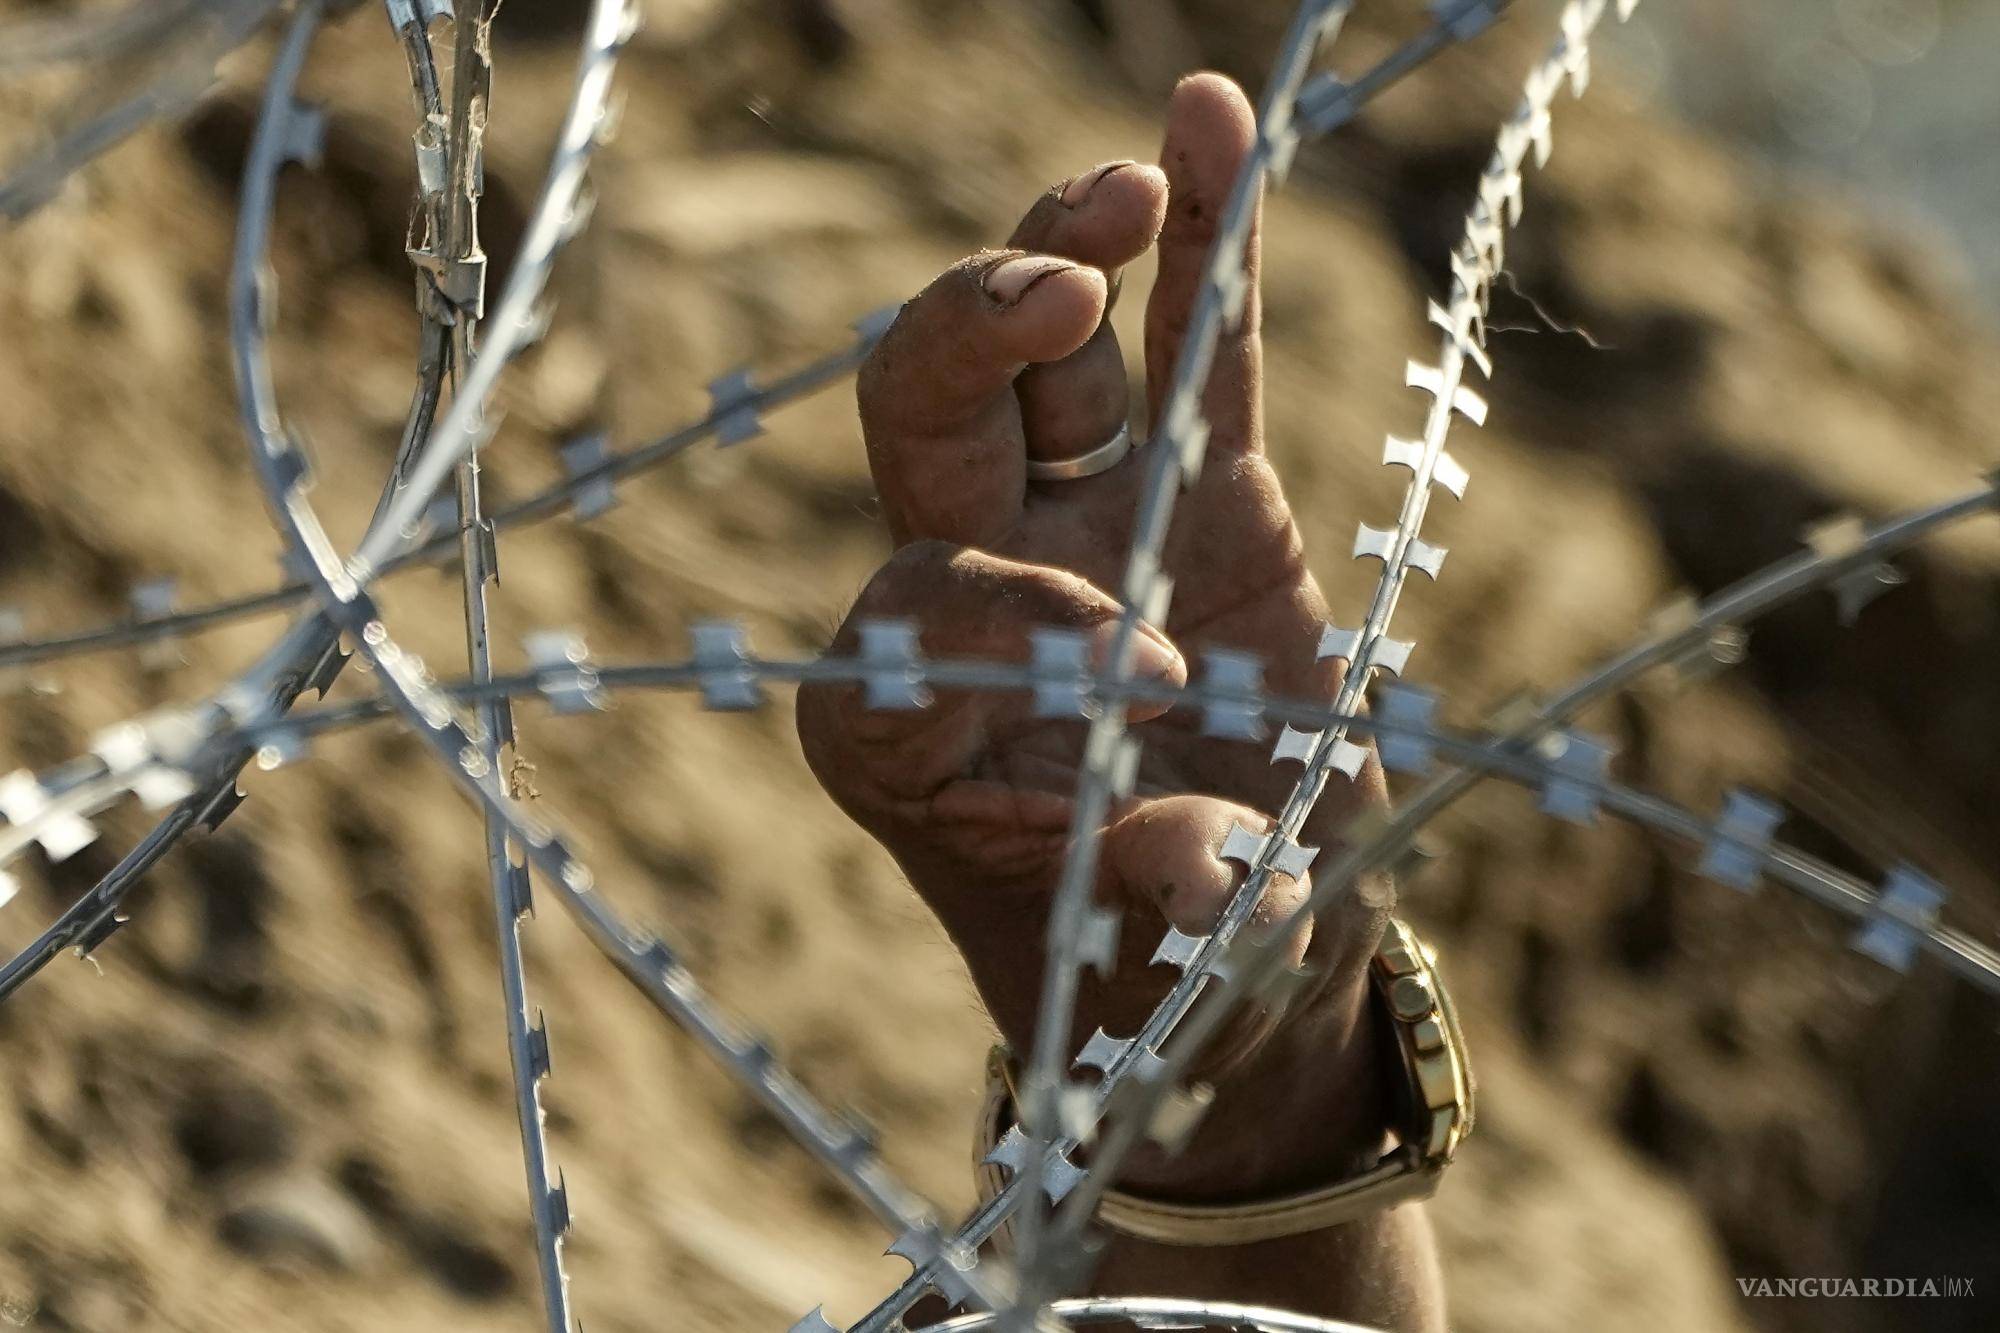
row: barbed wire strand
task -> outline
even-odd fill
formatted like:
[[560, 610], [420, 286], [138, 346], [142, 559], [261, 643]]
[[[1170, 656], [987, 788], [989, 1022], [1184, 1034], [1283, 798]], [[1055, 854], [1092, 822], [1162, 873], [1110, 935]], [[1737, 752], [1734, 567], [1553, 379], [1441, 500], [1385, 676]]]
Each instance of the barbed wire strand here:
[[[520, 927], [533, 908], [528, 866], [511, 854], [506, 823], [486, 813], [482, 820], [490, 893], [494, 911], [504, 1023], [544, 1314], [550, 1333], [569, 1333], [575, 1323], [563, 1253], [572, 1222], [566, 1180], [552, 1166], [541, 1097], [552, 1066], [546, 1021], [530, 1009]], [[443, 228], [428, 235], [424, 254], [437, 260], [438, 285], [418, 285], [420, 311], [432, 296], [452, 304], [452, 383], [457, 393], [461, 369], [477, 358], [477, 327], [483, 304], [485, 264], [478, 228], [485, 137], [492, 92], [491, 22], [499, 0], [471, 0], [454, 19], [453, 93], [442, 204], [420, 181], [430, 212], [443, 214]], [[497, 542], [482, 507], [480, 464], [477, 454], [462, 459], [457, 472], [459, 559], [470, 680], [478, 683], [492, 678], [487, 588], [499, 578]], [[502, 696], [483, 699], [476, 705], [481, 760], [496, 773], [507, 773], [516, 741], [511, 700]]]
[[[1477, 341], [1493, 274], [1501, 268], [1504, 228], [1521, 214], [1523, 165], [1532, 146], [1537, 166], [1545, 165], [1552, 146], [1550, 121], [1553, 99], [1566, 80], [1576, 96], [1588, 85], [1590, 39], [1611, 0], [1567, 0], [1557, 20], [1558, 34], [1548, 52], [1528, 73], [1518, 107], [1502, 126], [1461, 239], [1452, 254], [1452, 291], [1446, 308], [1432, 307], [1432, 319], [1442, 327], [1445, 374], [1408, 374], [1410, 382], [1433, 392], [1433, 410], [1426, 429], [1424, 461], [1434, 465], [1454, 411], [1478, 421], [1485, 408], [1463, 402], [1455, 371], [1467, 358], [1483, 364]], [[1400, 848], [1379, 837], [1364, 837], [1313, 883], [1306, 902], [1272, 933], [1243, 934], [1229, 944], [1225, 964], [1214, 971], [1219, 1002], [1191, 1015], [1173, 1052], [1158, 1051], [1145, 1076], [1130, 1082], [1115, 1113], [1108, 1113], [1092, 1155], [1092, 1172], [1063, 1204], [1055, 1230], [1064, 1243], [1078, 1243], [1123, 1160], [1151, 1132], [1158, 1110], [1180, 1094], [1178, 1080], [1229, 1012], [1249, 998], [1280, 997], [1293, 974], [1276, 943], [1289, 935], [1294, 924], [1315, 920], [1356, 882], [1362, 849], [1389, 861]], [[1608, 760], [1609, 748], [1588, 745], [1578, 738], [1571, 758]], [[1629, 17], [1638, 0], [1615, 0], [1619, 20]], [[1364, 528], [1357, 554], [1381, 549]], [[1595, 780], [1596, 768], [1575, 770], [1580, 780]], [[1407, 703], [1424, 704], [1413, 692], [1404, 692]], [[1385, 699], [1383, 712], [1396, 716]]]
[[[1878, 915], [1879, 903], [1859, 880], [1772, 840], [1776, 822], [1763, 829], [1746, 828], [1735, 812], [1745, 794], [1732, 792], [1719, 815], [1706, 818], [1650, 794], [1618, 785], [1604, 776], [1610, 756], [1581, 769], [1564, 747], [1522, 747], [1515, 732], [1454, 730], [1434, 723], [1436, 695], [1400, 689], [1379, 711], [1341, 714], [1327, 701], [1269, 695], [1255, 688], [1169, 685], [1145, 680], [1120, 681], [1099, 672], [982, 660], [863, 656], [765, 660], [745, 655], [725, 665], [713, 660], [604, 667], [585, 661], [521, 676], [439, 683], [434, 692], [464, 703], [495, 697], [538, 697], [567, 712], [586, 694], [596, 708], [615, 690], [697, 689], [731, 709], [754, 706], [750, 693], [765, 685], [809, 682], [870, 685], [891, 673], [914, 688], [988, 692], [1085, 690], [1094, 698], [1207, 710], [1314, 729], [1340, 722], [1421, 761], [1391, 760], [1399, 768], [1454, 764], [1476, 777], [1494, 777], [1563, 797], [1558, 815], [1582, 821], [1601, 804], [1616, 816], [1711, 850], [1720, 848], [1743, 860], [1743, 868], [1702, 869], [1703, 876], [1738, 887], [1751, 869], [1864, 923]], [[305, 740], [332, 730], [393, 716], [390, 705], [378, 700], [335, 705], [245, 728], [217, 739], [219, 744], [263, 744], [273, 752], [259, 760], [272, 768], [306, 755]], [[1954, 930], [1939, 928], [1918, 944], [1967, 981], [2000, 995], [2000, 953]], [[1386, 816], [1378, 828], [1364, 822], [1345, 831], [1355, 840], [1355, 874], [1382, 868], [1394, 861], [1409, 839], [1390, 835]], [[133, 787], [133, 774], [106, 761], [53, 793], [102, 801], [109, 786]], [[1411, 711], [1401, 701], [1414, 694], [1433, 705]], [[1399, 809], [1394, 823], [1409, 823]]]
[[[586, 523], [613, 507], [616, 483], [661, 464], [707, 440], [723, 436], [724, 448], [761, 434], [763, 418], [847, 378], [866, 360], [899, 307], [889, 304], [856, 320], [854, 341], [795, 370], [767, 380], [747, 366], [738, 366], [711, 380], [711, 406], [702, 416], [631, 449], [587, 459], [580, 450], [565, 479], [494, 511], [488, 516], [497, 531], [567, 513]], [[311, 582], [295, 577], [274, 588], [224, 599], [205, 606], [36, 639], [0, 640], [0, 669], [25, 666], [86, 653], [132, 646], [214, 628], [248, 617], [280, 611], [311, 597]], [[1453, 0], [1422, 33], [1383, 58], [1351, 84], [1335, 84], [1349, 92], [1334, 101], [1306, 128], [1314, 138], [1345, 125], [1394, 81], [1443, 50], [1476, 34], [1484, 25], [1474, 21], [1479, 14], [1496, 14], [1512, 0]], [[383, 574], [456, 557], [455, 531], [435, 535], [382, 567]], [[1314, 84], [1323, 87], [1330, 76], [1320, 76]]]
[[[715, 1007], [664, 942], [630, 928], [595, 891], [591, 872], [548, 827], [523, 815], [482, 751], [477, 720], [459, 717], [430, 684], [427, 668], [392, 639], [364, 587], [376, 564], [365, 552], [395, 553], [422, 529], [397, 526], [399, 512], [422, 524], [425, 499], [441, 466], [448, 475], [464, 454], [487, 440], [486, 403], [501, 369], [530, 338], [541, 317], [536, 313], [557, 253], [578, 227], [587, 167], [607, 128], [612, 71], [639, 18], [624, 0], [594, 0], [583, 33], [577, 76], [540, 195], [531, 211], [508, 282], [486, 329], [486, 342], [410, 473], [411, 479], [351, 560], [340, 560], [306, 495], [306, 461], [278, 418], [255, 320], [232, 324], [241, 359], [263, 372], [242, 377], [253, 460], [290, 547], [314, 577], [322, 610], [349, 632], [378, 673], [384, 693], [477, 804], [502, 823], [593, 943], [662, 1012], [696, 1036], [797, 1140], [835, 1173], [891, 1230], [914, 1263], [944, 1256], [950, 1247], [925, 1203], [895, 1179], [862, 1128], [827, 1111], [772, 1056], [768, 1046], [746, 1034]], [[247, 173], [234, 285], [260, 252], [275, 187], [275, 161], [253, 155], [253, 172]], [[968, 1257], [959, 1291], [988, 1305], [1001, 1297]], [[247, 679], [222, 700], [226, 711], [239, 711], [255, 693]]]
[[[1268, 178], [1281, 178], [1298, 143], [1292, 110], [1318, 50], [1335, 41], [1351, 7], [1351, 0], [1301, 0], [1267, 77], [1253, 143], [1214, 224], [1215, 230], [1154, 427], [1119, 597], [1122, 604], [1107, 661], [1114, 681], [1131, 677], [1141, 622], [1165, 626], [1172, 588], [1162, 562], [1178, 493], [1196, 482], [1210, 435], [1202, 404], [1221, 337], [1239, 325], [1253, 294], [1246, 256]], [[1076, 1250], [1062, 1256], [1044, 1248], [1042, 1232], [1048, 1204], [1062, 1192], [1048, 1189], [1051, 1171], [1070, 1167], [1059, 1144], [1074, 1134], [1075, 1098], [1065, 1074], [1073, 1059], [1072, 1030], [1082, 971], [1087, 966], [1106, 976], [1116, 964], [1119, 914], [1095, 902], [1101, 831], [1114, 800], [1130, 794], [1136, 774], [1140, 740], [1128, 733], [1126, 704], [1112, 698], [1091, 716], [1075, 788], [1066, 850], [1045, 929], [1045, 963], [1032, 1044], [1021, 1082], [1019, 1109], [1026, 1140], [1013, 1162], [1024, 1195], [1016, 1214], [1020, 1280], [1016, 1303], [999, 1323], [1005, 1333], [1024, 1333], [1036, 1324], [1040, 1306], [1074, 1281]]]
[[[1490, 769], [1517, 780], [1538, 782], [1545, 787], [1560, 785], [1564, 793], [1566, 808], [1573, 818], [1578, 812], [1580, 799], [1583, 808], [1593, 810], [1600, 805], [1614, 813], [1663, 830], [1706, 841], [1712, 846], [1727, 846], [1742, 854], [1747, 850], [1740, 840], [1743, 830], [1731, 827], [1727, 813], [1718, 821], [1707, 821], [1652, 798], [1624, 791], [1602, 782], [1593, 775], [1595, 769], [1580, 769], [1566, 759], [1571, 747], [1567, 746], [1550, 757], [1535, 753], [1517, 750], [1510, 752], [1506, 747], [1517, 739], [1512, 737], [1504, 741], [1482, 741], [1467, 753], [1453, 747], [1457, 744], [1421, 726], [1410, 726], [1385, 717], [1376, 721], [1372, 727], [1372, 733], [1402, 734], [1415, 737], [1431, 736], [1430, 742], [1416, 747], [1426, 758], [1440, 748], [1467, 765], [1466, 769], [1443, 775], [1432, 785], [1458, 780], [1475, 764], [1483, 764]], [[1889, 892], [1872, 895], [1812, 861], [1776, 844], [1769, 844], [1761, 853], [1763, 859], [1759, 867], [1792, 886], [1816, 895], [1835, 906], [1859, 909], [1864, 916], [1872, 915], [1873, 924], [1893, 926], [1907, 935], [1911, 944], [1951, 932], [1930, 932], [1924, 929], [1920, 909], [1913, 920], [1908, 903], [1889, 903]], [[382, 668], [385, 687], [393, 697], [390, 701], [419, 719], [430, 723], [433, 730], [472, 742], [482, 729], [464, 730], [454, 721], [437, 722], [434, 713], [426, 711], [425, 705], [442, 696], [443, 691], [434, 690], [420, 665], [406, 655], [383, 632], [371, 641], [364, 632], [363, 641]], [[1274, 703], [1253, 705], [1244, 691], [1208, 687], [1190, 694], [1199, 694], [1207, 707], [1233, 706], [1239, 718], [1248, 709], [1273, 717], [1286, 716], [1288, 728], [1292, 720], [1304, 725], [1313, 725], [1316, 719], [1321, 730], [1320, 740], [1315, 743], [1315, 749], [1327, 748], [1326, 736], [1337, 723], [1370, 733], [1371, 726], [1365, 719], [1342, 715], [1339, 709], [1301, 707], [1287, 715], [1282, 705]], [[78, 811], [87, 809], [107, 797], [114, 799], [119, 791], [132, 789], [133, 772], [143, 773], [145, 769], [122, 769], [106, 755], [107, 773], [102, 777], [87, 773], [75, 774], [76, 780], [68, 786], [60, 781], [49, 784], [58, 799], [46, 804], [47, 810], [55, 812], [49, 818], [65, 817], [75, 818]], [[1566, 72], [1579, 92], [1585, 67], [1582, 62], [1587, 56], [1582, 44], [1581, 34], [1571, 35], [1572, 20], [1588, 13], [1588, 22], [1582, 26], [1584, 32], [1600, 18], [1604, 5], [1601, 1], [1593, 5], [1574, 3], [1564, 10], [1565, 35], [1575, 43], [1565, 54], [1570, 62], [1563, 71], [1556, 72], [1551, 79], [1550, 94]], [[584, 673], [580, 666], [574, 681], [554, 683], [567, 690], [610, 688], [637, 681], [637, 675], [627, 678], [629, 672], [646, 673], [660, 668], [615, 669], [592, 672], [592, 685], [584, 686]], [[311, 535], [308, 529], [317, 529], [317, 519], [306, 522], [311, 516], [301, 503], [295, 506], [296, 487], [274, 487], [281, 513], [291, 516], [294, 540]], [[1132, 681], [1119, 679], [1122, 673], [1114, 669], [1109, 678], [1093, 678], [1102, 696], [1122, 710], [1124, 700], [1137, 696], [1131, 689]], [[587, 887], [589, 873], [565, 853], [543, 857], [545, 870], [553, 865], [557, 882], [571, 888], [571, 871]], [[507, 698], [506, 690], [499, 690], [497, 696], [491, 691], [507, 682], [482, 681], [475, 679], [461, 690], [461, 697], [476, 699]], [[479, 773], [467, 773], [474, 779], [471, 785], [481, 790], [490, 815], [499, 811], [504, 821], [511, 820], [507, 812], [505, 792], [486, 792]], [[411, 485], [390, 508], [391, 512], [409, 512], [421, 507], [428, 498], [418, 485]], [[389, 529], [385, 525], [371, 527], [371, 537], [379, 539], [383, 548], [392, 552], [407, 551], [410, 545], [409, 528], [404, 528], [402, 536], [386, 538], [382, 534]], [[763, 1078], [758, 1077], [754, 1067], [760, 1062], [752, 1058], [724, 1061], [732, 1073], [748, 1077], [761, 1085], [768, 1084], [771, 1077], [768, 1070]], [[1470, 341], [1473, 319], [1446, 324], [1448, 343]], [[475, 746], [469, 744], [458, 752], [457, 763], [464, 769], [483, 767], [490, 773], [490, 765], [482, 765], [484, 757], [474, 753]], [[361, 563], [360, 578], [352, 581], [357, 597], [344, 599], [335, 596], [327, 599], [329, 607], [336, 600], [348, 605], [361, 601], [358, 594], [360, 584], [367, 578], [366, 562], [350, 562], [346, 572], [355, 573], [355, 563]], [[1100, 1180], [1107, 1178], [1112, 1166], [1102, 1148], [1110, 1147], [1109, 1138], [1093, 1160], [1093, 1170]], [[423, 450], [418, 471], [435, 470], [444, 451], [434, 447]], [[1442, 457], [1441, 434], [1434, 455], [1430, 447], [1430, 433], [1426, 430], [1425, 453], [1435, 477], [1438, 460]], [[1542, 109], [1543, 119], [1539, 127], [1540, 137], [1530, 128], [1528, 137], [1543, 152], [1546, 142], [1546, 101]], [[930, 1256], [918, 1264], [920, 1272], [925, 1264], [937, 1263], [937, 1256], [950, 1252], [949, 1244], [939, 1244], [926, 1251]], [[870, 674], [856, 677], [860, 679], [879, 678], [885, 668], [883, 662], [862, 663], [859, 668]], [[925, 673], [905, 659], [900, 665], [907, 680], [922, 682]], [[713, 667], [698, 667], [696, 673], [706, 689], [717, 680]], [[1065, 1223], [1079, 1211], [1079, 1200], [1072, 1199], [1063, 1208], [1057, 1220]], [[427, 736], [448, 764], [455, 758], [449, 748], [441, 744], [441, 736]], [[471, 451], [484, 437], [484, 422], [474, 421], [472, 433], [480, 437], [466, 448], [463, 457], [471, 457]], [[1435, 319], [1442, 314], [1449, 319], [1462, 313], [1459, 299], [1460, 293], [1455, 290], [1452, 310], [1432, 312]], [[33, 830], [39, 821], [46, 829], [47, 821], [32, 817], [19, 828], [9, 828], [6, 833], [17, 834]], [[1188, 1049], [1198, 1046], [1197, 1033], [1203, 1021], [1199, 1018], [1187, 1028]], [[374, 618], [369, 605], [367, 619], [357, 621], [363, 629], [381, 631], [381, 622]], [[274, 708], [268, 705], [258, 712], [260, 726], [278, 726], [283, 724], [268, 720]], [[1834, 562], [1823, 560], [1802, 567], [1820, 573], [1833, 568]], [[1544, 709], [1544, 716], [1534, 720], [1543, 721], [1571, 696], [1566, 694]], [[961, 1290], [991, 1300], [989, 1294], [972, 1290], [978, 1285], [968, 1281], [957, 1284]], [[1225, 985], [1237, 985], [1244, 973], [1232, 970], [1222, 977]], [[1140, 1085], [1137, 1090], [1141, 1096], [1126, 1099], [1135, 1105], [1157, 1090]], [[829, 664], [822, 661], [816, 664], [797, 664], [797, 673], [802, 676], [815, 665], [823, 669]], [[725, 1043], [725, 1053], [742, 1057], [746, 1048]], [[1870, 574], [1876, 566], [1868, 566], [1856, 561], [1851, 572]], [[1256, 941], [1243, 940], [1234, 953], [1255, 949]], [[1412, 464], [1413, 486], [1423, 474], [1419, 463]], [[719, 1019], [713, 1019], [708, 1030], [716, 1034], [724, 1030]], [[1123, 1127], [1122, 1113], [1111, 1118], [1111, 1127], [1115, 1130]], [[550, 685], [550, 677], [539, 678], [536, 689], [543, 692]], [[398, 665], [408, 673], [402, 678], [393, 677], [390, 668]], [[530, 843], [534, 850], [546, 851], [553, 842]], [[240, 689], [233, 703], [240, 714], [244, 696]], [[289, 457], [280, 469], [272, 474], [275, 479], [293, 464]], [[1428, 708], [1435, 705], [1434, 697], [1428, 697], [1429, 705], [1416, 711], [1428, 718]], [[1385, 844], [1394, 840], [1384, 834], [1375, 836], [1376, 843]], [[1498, 235], [1493, 238], [1493, 259], [1497, 267]], [[1350, 669], [1350, 675], [1364, 675], [1357, 661]], [[1399, 560], [1385, 558], [1385, 582], [1388, 569]], [[1967, 951], [1965, 956], [1976, 962], [1980, 961], [1977, 951]], [[1453, 392], [1433, 394], [1437, 398], [1455, 398], [1457, 393]], [[1387, 625], [1385, 616], [1382, 625], [1376, 629], [1374, 637], [1381, 642], [1381, 629]], [[315, 553], [320, 556], [330, 555], [330, 547], [324, 547], [321, 535], [322, 549]], [[629, 936], [624, 942], [628, 946], [645, 942]], [[1984, 504], [1991, 504], [1991, 488], [1981, 497]], [[1413, 527], [1404, 539], [1405, 544], [1415, 540]], [[1399, 692], [1406, 699], [1415, 699], [1417, 692]], [[727, 679], [739, 682], [745, 678], [743, 674], [734, 674]], [[967, 1257], [962, 1247], [954, 1257], [960, 1261]], [[446, 473], [456, 469], [456, 463], [445, 463]], [[744, 667], [743, 671], [752, 676], [758, 675], [754, 668]], [[334, 591], [332, 576], [327, 576], [328, 591]], [[135, 857], [146, 849], [143, 844], [134, 850]], [[1511, 200], [1518, 210], [1519, 197], [1517, 192]], [[1807, 581], [1801, 581], [1795, 591], [1803, 591]], [[619, 951], [606, 948], [616, 961]], [[1059, 1274], [1057, 1281], [1049, 1284], [1052, 1290], [1062, 1280]], [[1465, 5], [1466, 9], [1485, 8], [1477, 5]], [[324, 575], [324, 561], [316, 561]], [[1515, 187], [1518, 191], [1518, 154]], [[1203, 1018], [1216, 1011], [1204, 1009]], [[364, 538], [363, 553], [371, 542]], [[1429, 478], [1422, 487], [1427, 496]], [[275, 452], [287, 454], [295, 451], [282, 449]], [[914, 1254], [905, 1254], [915, 1262], [919, 1262]], [[1474, 317], [1483, 311], [1483, 300]], [[533, 832], [524, 826], [518, 826], [525, 833]], [[1324, 891], [1328, 886], [1322, 883], [1317, 891]], [[1392, 451], [1399, 442], [1391, 440]], [[1363, 637], [1369, 632], [1364, 622]], [[1404, 459], [1392, 458], [1386, 461], [1398, 462]], [[1460, 354], [1466, 354], [1466, 349], [1461, 345]], [[0, 853], [0, 862], [4, 862], [6, 856]], [[1259, 983], [1268, 985], [1270, 977]], [[483, 686], [489, 693], [480, 695]], [[1747, 608], [1737, 607], [1746, 615]], [[942, 1288], [952, 1295], [949, 1286]], [[474, 573], [468, 568], [468, 579]], [[1629, 3], [1620, 7], [1629, 10]], [[1316, 910], [1309, 904], [1306, 910]], [[483, 734], [492, 735], [488, 728]], [[398, 557], [392, 553], [390, 561]], [[665, 946], [657, 946], [662, 953]], [[1145, 1116], [1150, 1120], [1151, 1110]]]
[[[244, 748], [218, 763], [215, 775], [200, 783], [137, 847], [53, 922], [31, 946], [0, 969], [0, 1001], [68, 947], [87, 957], [125, 922], [124, 905], [139, 881], [181, 838], [199, 826], [214, 832], [244, 798], [237, 783], [255, 748]], [[448, 310], [421, 301], [416, 379], [387, 484], [377, 499], [374, 513], [379, 516], [435, 416], [449, 349]], [[310, 616], [300, 622], [272, 654], [272, 708], [282, 714], [308, 689], [324, 697], [345, 664], [337, 627], [322, 617]], [[415, 143], [420, 177], [427, 155], [442, 150], [432, 137], [445, 118], [427, 25], [430, 0], [411, 10], [408, 0], [389, 0], [390, 19], [401, 39], [421, 119]], [[282, 145], [284, 160], [316, 158], [320, 120], [309, 110], [292, 106], [288, 83], [286, 108], [289, 142]], [[238, 374], [258, 375], [256, 368], [239, 364]], [[260, 321], [270, 313], [259, 300], [256, 316]], [[261, 268], [252, 270], [260, 287], [264, 280]], [[260, 129], [270, 112], [260, 108]]]

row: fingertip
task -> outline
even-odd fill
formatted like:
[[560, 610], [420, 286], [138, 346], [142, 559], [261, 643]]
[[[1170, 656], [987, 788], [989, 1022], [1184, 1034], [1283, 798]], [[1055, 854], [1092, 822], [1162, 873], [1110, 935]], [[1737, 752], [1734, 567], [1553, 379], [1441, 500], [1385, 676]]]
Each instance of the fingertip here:
[[1184, 77], [1177, 84], [1171, 97], [1167, 121], [1169, 142], [1179, 135], [1194, 133], [1205, 139], [1216, 139], [1221, 146], [1246, 146], [1254, 139], [1256, 115], [1253, 105], [1241, 86], [1227, 76], [1215, 71], [1201, 71]]
[[1051, 255], [1018, 255], [1000, 259], [985, 270], [979, 282], [988, 300], [988, 313], [995, 318], [1002, 346], [1015, 359], [1032, 363], [1058, 360], [1077, 350], [1096, 331], [1105, 311], [1109, 290], [1105, 274], [1094, 268]]
[[[1135, 679], [1179, 689], [1186, 687], [1189, 672], [1186, 660], [1162, 631], [1142, 619], [1133, 644], [1131, 671]], [[1099, 625], [1093, 634], [1093, 665], [1100, 670], [1108, 668], [1119, 631], [1119, 621], [1115, 616]], [[1169, 712], [1173, 706], [1172, 700], [1134, 700], [1128, 706], [1128, 719], [1134, 722], [1150, 721]]]

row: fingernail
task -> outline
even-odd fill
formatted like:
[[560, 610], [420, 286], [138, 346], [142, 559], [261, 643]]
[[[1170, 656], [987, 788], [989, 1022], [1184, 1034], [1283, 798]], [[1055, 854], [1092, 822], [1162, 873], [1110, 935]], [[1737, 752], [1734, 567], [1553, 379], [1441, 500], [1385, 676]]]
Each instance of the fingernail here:
[[[1185, 667], [1182, 657], [1165, 636], [1148, 622], [1140, 621], [1133, 647], [1133, 674], [1141, 679], [1172, 680], [1184, 675]], [[1114, 619], [1099, 626], [1094, 634], [1096, 664], [1101, 668], [1109, 664], [1119, 629], [1119, 622]]]
[[1034, 285], [1046, 277], [1076, 267], [1068, 261], [1051, 256], [1023, 256], [1001, 262], [989, 269], [981, 280], [986, 292], [1004, 305], [1013, 306]]
[[1106, 177], [1124, 168], [1136, 165], [1130, 160], [1120, 160], [1102, 164], [1075, 178], [1065, 187], [1060, 196], [1060, 203], [1072, 208], [1081, 205], [1099, 182]]

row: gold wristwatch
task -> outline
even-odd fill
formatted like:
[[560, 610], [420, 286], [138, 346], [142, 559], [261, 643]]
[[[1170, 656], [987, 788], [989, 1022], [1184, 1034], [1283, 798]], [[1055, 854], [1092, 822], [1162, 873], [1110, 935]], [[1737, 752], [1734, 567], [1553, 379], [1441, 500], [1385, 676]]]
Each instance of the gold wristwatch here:
[[[1474, 1120], [1474, 1083], [1454, 1011], [1436, 970], [1434, 953], [1401, 921], [1392, 919], [1370, 966], [1371, 983], [1394, 1035], [1402, 1076], [1398, 1101], [1397, 1144], [1365, 1171], [1334, 1183], [1269, 1199], [1227, 1203], [1179, 1203], [1108, 1190], [1099, 1201], [1098, 1221], [1112, 1232], [1164, 1244], [1195, 1246], [1238, 1245], [1327, 1228], [1432, 1195]], [[987, 1089], [976, 1153], [982, 1198], [990, 1198], [1005, 1186], [1004, 1172], [985, 1160], [1013, 1121], [1013, 1055], [1000, 1045], [989, 1055]]]

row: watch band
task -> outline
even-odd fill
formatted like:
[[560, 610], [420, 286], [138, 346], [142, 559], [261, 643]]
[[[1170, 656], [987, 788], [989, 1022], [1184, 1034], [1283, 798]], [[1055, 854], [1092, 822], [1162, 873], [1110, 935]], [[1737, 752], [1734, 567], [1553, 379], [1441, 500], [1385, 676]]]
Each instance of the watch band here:
[[[1434, 955], [1402, 921], [1392, 919], [1370, 966], [1371, 983], [1394, 1035], [1401, 1071], [1396, 1145], [1363, 1172], [1331, 1184], [1268, 1199], [1228, 1203], [1180, 1203], [1111, 1190], [1100, 1199], [1097, 1219], [1110, 1231], [1158, 1243], [1191, 1246], [1234, 1246], [1336, 1226], [1432, 1194], [1474, 1120], [1474, 1084], [1455, 1012], [1437, 973]], [[1005, 1183], [998, 1168], [983, 1160], [1013, 1119], [1012, 1057], [1005, 1047], [995, 1047], [988, 1061], [988, 1096], [981, 1116], [980, 1177], [983, 1197], [992, 1197]]]

